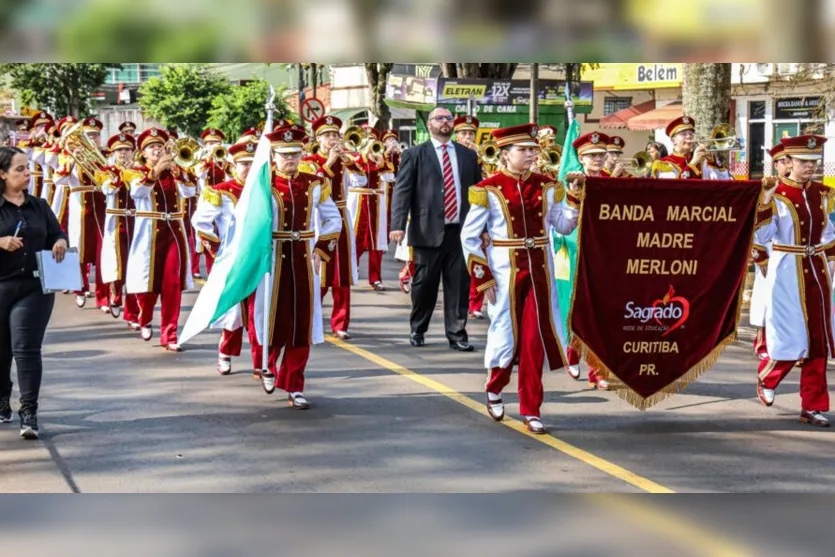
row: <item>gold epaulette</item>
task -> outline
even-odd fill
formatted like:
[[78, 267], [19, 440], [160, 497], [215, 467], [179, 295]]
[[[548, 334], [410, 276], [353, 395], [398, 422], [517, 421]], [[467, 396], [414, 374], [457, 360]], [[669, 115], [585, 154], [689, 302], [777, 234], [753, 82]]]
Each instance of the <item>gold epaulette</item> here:
[[222, 205], [222, 198], [221, 193], [216, 190], [210, 186], [205, 186], [202, 191], [201, 195], [204, 200], [210, 204], [214, 206], [218, 207]]
[[329, 180], [324, 179], [320, 186], [320, 203], [324, 202], [331, 197], [332, 193], [332, 188], [331, 184]]
[[650, 173], [653, 177], [659, 172], [677, 172], [677, 167], [669, 162], [660, 160], [655, 160], [651, 166]]
[[485, 208], [489, 208], [488, 195], [487, 190], [482, 187], [476, 186], [472, 186], [469, 188], [468, 197], [469, 203], [472, 205], [477, 205], [481, 206]]
[[127, 168], [121, 171], [121, 178], [123, 182], [130, 185], [133, 181], [141, 179], [145, 177], [145, 172], [135, 169]]

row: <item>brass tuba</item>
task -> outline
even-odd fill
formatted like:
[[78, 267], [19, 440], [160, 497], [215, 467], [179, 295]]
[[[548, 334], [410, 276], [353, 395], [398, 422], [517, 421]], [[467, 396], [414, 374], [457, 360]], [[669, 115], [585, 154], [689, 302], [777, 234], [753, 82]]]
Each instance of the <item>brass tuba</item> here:
[[86, 134], [82, 128], [83, 122], [78, 122], [65, 132], [59, 142], [60, 146], [67, 151], [84, 174], [91, 180], [99, 184], [104, 182], [105, 178], [102, 174], [101, 168], [108, 166], [108, 162], [98, 147]]

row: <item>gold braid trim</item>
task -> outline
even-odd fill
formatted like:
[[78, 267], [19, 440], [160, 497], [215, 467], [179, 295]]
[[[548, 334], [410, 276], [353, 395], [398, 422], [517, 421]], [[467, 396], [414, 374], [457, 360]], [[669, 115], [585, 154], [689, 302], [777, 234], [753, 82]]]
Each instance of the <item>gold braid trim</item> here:
[[324, 202], [331, 197], [332, 193], [332, 186], [330, 180], [324, 179], [320, 186], [320, 203]]

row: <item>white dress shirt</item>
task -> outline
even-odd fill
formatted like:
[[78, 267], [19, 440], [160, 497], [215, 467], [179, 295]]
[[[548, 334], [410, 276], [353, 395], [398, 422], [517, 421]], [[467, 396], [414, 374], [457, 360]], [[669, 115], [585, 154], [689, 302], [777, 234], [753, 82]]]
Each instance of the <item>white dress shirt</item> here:
[[[433, 138], [429, 138], [432, 143], [442, 171], [442, 183], [443, 181], [443, 152], [444, 148], [448, 147], [447, 151], [452, 169], [456, 192], [457, 212], [453, 219], [445, 219], [445, 224], [459, 224], [460, 220], [461, 198], [462, 194], [455, 147], [452, 141], [442, 143]], [[442, 196], [446, 192], [442, 191]]]

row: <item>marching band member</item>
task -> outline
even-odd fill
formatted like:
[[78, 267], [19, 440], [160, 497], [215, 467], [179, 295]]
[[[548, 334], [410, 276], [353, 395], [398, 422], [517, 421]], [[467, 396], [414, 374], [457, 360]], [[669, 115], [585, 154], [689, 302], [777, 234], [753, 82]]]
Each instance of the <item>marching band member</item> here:
[[55, 165], [53, 175], [54, 190], [51, 207], [57, 218], [63, 230], [67, 232], [68, 228], [69, 186], [66, 180], [61, 180], [60, 172], [71, 160], [68, 152], [61, 143], [61, 138], [66, 129], [77, 123], [77, 120], [71, 116], [66, 116], [56, 123], [57, 132], [59, 136], [58, 145], [59, 152], [55, 159]]
[[[319, 270], [322, 260], [330, 263], [342, 225], [342, 216], [330, 196], [330, 188], [326, 180], [315, 175], [297, 172], [301, 158], [304, 130], [296, 127], [284, 127], [268, 135], [276, 155], [276, 174], [273, 180], [273, 212], [274, 238], [272, 285], [269, 330], [266, 343], [268, 348], [268, 368], [260, 373], [262, 387], [267, 394], [273, 393], [276, 387], [288, 392], [289, 405], [297, 409], [306, 409], [310, 406], [304, 395], [304, 373], [309, 356], [311, 345], [323, 342]], [[250, 307], [256, 326], [260, 326], [264, 319], [263, 287], [259, 287]], [[283, 349], [283, 357], [277, 373], [275, 368], [278, 356]], [[263, 349], [256, 346], [256, 353]]]
[[823, 412], [830, 410], [826, 378], [827, 357], [835, 357], [835, 337], [833, 333], [832, 285], [833, 263], [835, 256], [835, 228], [828, 218], [826, 208], [833, 191], [812, 179], [820, 162], [826, 137], [812, 135], [781, 139], [791, 167], [789, 176], [768, 177], [763, 179], [764, 190], [758, 210], [754, 242], [760, 246], [772, 245], [766, 275], [765, 330], [769, 358], [761, 361], [758, 371], [757, 394], [763, 405], [772, 406], [775, 396], [775, 390], [799, 359], [803, 359], [800, 378], [801, 421], [817, 427], [829, 427], [830, 422]]
[[[356, 162], [367, 178], [367, 187], [350, 187], [348, 197], [349, 212], [352, 216], [356, 247], [356, 257], [358, 266], [363, 253], [368, 253], [369, 285], [378, 292], [386, 289], [382, 281], [382, 258], [388, 247], [388, 229], [386, 209], [387, 205], [387, 192], [395, 178], [392, 168], [382, 155], [376, 155], [369, 152], [360, 154]], [[376, 129], [367, 128], [370, 138], [379, 140], [379, 133]]]
[[[220, 254], [229, 241], [234, 222], [234, 211], [243, 189], [256, 150], [257, 140], [246, 141], [230, 146], [229, 154], [234, 162], [235, 177], [219, 184], [204, 186], [192, 221], [197, 240], [202, 244], [204, 253], [213, 257]], [[243, 332], [243, 319], [241, 305], [236, 305], [211, 326], [222, 329], [221, 337], [218, 348], [217, 370], [220, 375], [230, 375], [232, 368], [232, 357], [241, 355]], [[261, 363], [255, 361], [256, 370]]]
[[[110, 284], [110, 313], [115, 319], [121, 315], [123, 306], [123, 293], [128, 265], [128, 256], [135, 225], [135, 204], [130, 194], [129, 187], [125, 182], [121, 171], [133, 167], [133, 155], [136, 148], [136, 140], [132, 135], [121, 133], [108, 138], [107, 147], [112, 156], [112, 166], [106, 170], [111, 177], [102, 183], [102, 191], [106, 198], [106, 213], [103, 232], [101, 261], [103, 282]], [[139, 307], [136, 295], [128, 294], [124, 299], [124, 319], [132, 330], [139, 331]]]
[[41, 190], [41, 197], [51, 206], [54, 193], [54, 173], [57, 166], [58, 156], [60, 153], [60, 147], [58, 143], [57, 125], [53, 120], [45, 128], [47, 138], [43, 148], [42, 168], [44, 173], [43, 180], [43, 186]]
[[[546, 176], [529, 172], [538, 148], [536, 124], [525, 124], [493, 131], [492, 135], [500, 149], [505, 169], [470, 188], [469, 195], [471, 206], [462, 229], [461, 239], [469, 272], [489, 300], [488, 311], [491, 319], [485, 353], [485, 365], [490, 372], [486, 387], [488, 414], [498, 422], [505, 416], [501, 391], [509, 383], [514, 362], [518, 359], [518, 383], [520, 410], [528, 430], [538, 434], [547, 432], [540, 418], [540, 407], [543, 399], [542, 370], [546, 357], [549, 369], [559, 369], [567, 365], [563, 353], [564, 340], [557, 325], [560, 318], [560, 309], [552, 272], [551, 252], [547, 232], [553, 225], [561, 234], [569, 234], [576, 228], [579, 215], [579, 186], [575, 185], [568, 196], [562, 184], [554, 182]], [[486, 228], [492, 244], [484, 251], [481, 235]], [[573, 178], [582, 182], [582, 177], [576, 174]]]
[[192, 277], [201, 278], [200, 265], [200, 253], [205, 255], [207, 273], [211, 272], [214, 260], [213, 252], [204, 250], [202, 244], [197, 238], [191, 222], [200, 194], [205, 186], [215, 186], [232, 179], [233, 169], [232, 164], [224, 158], [217, 160], [213, 155], [213, 150], [222, 146], [225, 136], [222, 131], [214, 128], [207, 128], [200, 135], [204, 148], [204, 155], [194, 170], [198, 180], [198, 189], [196, 197], [188, 199], [186, 224], [189, 235], [192, 263]]
[[[453, 131], [455, 135], [455, 141], [473, 150], [478, 154], [478, 150], [475, 140], [480, 123], [477, 117], [469, 116], [458, 116], [453, 122]], [[484, 317], [482, 310], [484, 303], [484, 293], [477, 290], [477, 281], [471, 277], [469, 293], [468, 310], [468, 317], [476, 319], [483, 319]]]
[[161, 297], [161, 324], [160, 343], [167, 351], [181, 352], [182, 348], [177, 343], [177, 329], [180, 311], [182, 291], [193, 286], [189, 271], [190, 265], [187, 240], [184, 222], [184, 199], [195, 196], [196, 186], [190, 179], [173, 161], [173, 155], [165, 150], [169, 137], [166, 131], [156, 128], [151, 128], [142, 132], [137, 139], [138, 147], [147, 161], [145, 166], [132, 172], [128, 171], [131, 196], [136, 204], [135, 230], [129, 253], [126, 284], [128, 294], [138, 294], [140, 334], [143, 340], [150, 341], [153, 335], [151, 323], [157, 299]]
[[[27, 135], [30, 126], [31, 118], [25, 117], [18, 120], [15, 125], [17, 134], [23, 135]], [[17, 141], [16, 146], [21, 149], [26, 150], [26, 144], [28, 140], [21, 139]]]
[[53, 123], [53, 117], [46, 112], [41, 111], [31, 118], [28, 132], [29, 138], [26, 144], [30, 162], [30, 181], [29, 194], [38, 197], [42, 196], [45, 174], [44, 164], [45, 148], [47, 142], [48, 136], [46, 128]]
[[[382, 132], [382, 141], [385, 147], [384, 156], [386, 162], [389, 166], [394, 176], [396, 176], [400, 163], [401, 150], [398, 141], [398, 134], [396, 130], [392, 129], [387, 129]], [[386, 200], [387, 202], [386, 212], [387, 234], [391, 232], [391, 209], [392, 205], [394, 180], [387, 182]]]
[[368, 180], [355, 160], [344, 151], [340, 131], [343, 122], [337, 117], [326, 115], [312, 122], [312, 130], [320, 146], [318, 153], [305, 157], [304, 161], [313, 163], [318, 169], [318, 175], [329, 180], [331, 187], [331, 197], [342, 215], [342, 229], [330, 262], [323, 262], [322, 283], [322, 298], [332, 288], [333, 306], [331, 318], [331, 329], [334, 335], [343, 340], [349, 339], [350, 307], [351, 285], [358, 283], [356, 245], [351, 217], [347, 207], [347, 193], [350, 188], [365, 188]]
[[615, 176], [619, 177], [622, 173], [618, 167], [618, 162], [623, 152], [624, 146], [624, 140], [619, 136], [611, 135], [607, 135], [608, 141], [606, 148], [606, 158], [603, 169], [601, 172], [604, 176]]
[[[91, 265], [95, 267], [94, 283], [96, 305], [104, 313], [111, 313], [110, 306], [109, 286], [102, 280], [101, 269], [102, 234], [104, 225], [106, 205], [105, 197], [96, 181], [84, 172], [75, 159], [75, 155], [71, 152], [65, 163], [56, 173], [55, 182], [67, 186], [69, 195], [68, 218], [68, 232], [71, 247], [78, 248], [83, 280], [83, 290], [75, 293], [75, 304], [82, 309], [86, 303], [86, 294], [90, 287], [88, 276]], [[100, 120], [91, 117], [83, 120], [82, 130], [99, 149], [101, 131], [103, 126]], [[72, 145], [68, 148], [75, 149], [77, 154], [80, 147]]]
[[706, 180], [731, 180], [733, 179], [728, 168], [727, 163], [724, 159], [727, 155], [722, 154], [715, 152], [708, 152], [702, 165], [702, 177]]
[[[583, 166], [583, 175], [593, 177], [607, 177], [603, 172], [608, 152], [608, 145], [612, 144], [608, 135], [598, 132], [593, 132], [579, 137], [572, 143]], [[574, 348], [569, 346], [567, 350], [568, 365], [566, 369], [569, 375], [577, 381], [580, 377], [580, 353]], [[601, 376], [598, 369], [589, 365], [588, 380], [589, 385], [600, 390], [608, 390], [609, 382]]]
[[705, 160], [707, 153], [705, 145], [693, 146], [695, 138], [695, 121], [687, 116], [682, 116], [669, 123], [666, 128], [666, 133], [675, 146], [672, 154], [653, 161], [649, 175], [654, 178], [675, 179], [702, 179], [702, 165]]
[[[768, 358], [767, 344], [765, 337], [766, 287], [766, 273], [771, 245], [760, 245], [755, 243], [752, 252], [752, 258], [755, 264], [754, 279], [749, 309], [750, 324], [758, 329], [754, 342], [754, 351], [758, 358], [762, 360]], [[776, 177], [788, 177], [791, 170], [790, 159], [785, 155], [783, 143], [778, 143], [769, 152], [775, 172]]]
[[135, 123], [129, 121], [125, 121], [118, 126], [118, 131], [123, 134], [128, 135], [135, 136], [135, 132], [137, 128]]

